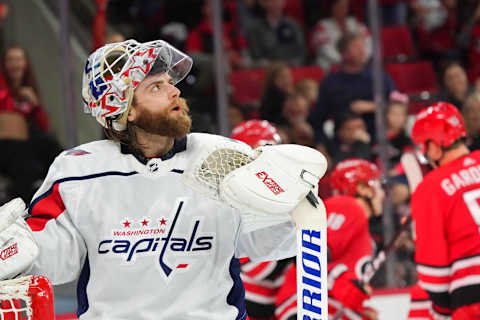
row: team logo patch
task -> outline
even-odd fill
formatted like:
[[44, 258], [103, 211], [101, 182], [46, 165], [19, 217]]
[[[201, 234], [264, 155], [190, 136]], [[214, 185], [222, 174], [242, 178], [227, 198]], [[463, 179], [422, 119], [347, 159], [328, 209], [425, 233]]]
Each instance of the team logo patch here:
[[256, 175], [276, 196], [281, 193], [285, 191], [275, 182], [273, 178], [270, 178], [268, 174], [264, 171], [263, 171], [256, 173]]
[[80, 149], [71, 149], [67, 151], [66, 150], [66, 155], [74, 156], [78, 156], [88, 154], [90, 154], [91, 153]]
[[172, 278], [174, 271], [188, 271], [190, 263], [193, 257], [210, 253], [213, 247], [215, 234], [210, 232], [202, 232], [202, 217], [198, 217], [192, 221], [191, 226], [187, 232], [182, 234], [175, 230], [185, 202], [180, 200], [176, 205], [173, 217], [168, 218], [162, 217], [155, 219], [148, 217], [135, 220], [126, 217], [120, 221], [117, 228], [113, 230], [109, 238], [99, 242], [98, 251], [98, 255], [115, 255], [119, 257], [124, 265], [133, 264], [137, 258], [154, 255], [158, 256], [157, 266], [164, 279], [168, 281]]
[[450, 116], [452, 117], [449, 117], [446, 121], [452, 125], [453, 126], [458, 126], [460, 123], [459, 119], [455, 116]]

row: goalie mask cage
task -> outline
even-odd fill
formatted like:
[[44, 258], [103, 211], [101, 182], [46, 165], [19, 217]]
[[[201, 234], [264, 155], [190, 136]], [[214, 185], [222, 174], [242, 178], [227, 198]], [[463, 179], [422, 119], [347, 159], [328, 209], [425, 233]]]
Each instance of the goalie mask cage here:
[[42, 276], [26, 276], [19, 278], [10, 280], [0, 281], [0, 320], [54, 320], [54, 301], [52, 288], [48, 279]]

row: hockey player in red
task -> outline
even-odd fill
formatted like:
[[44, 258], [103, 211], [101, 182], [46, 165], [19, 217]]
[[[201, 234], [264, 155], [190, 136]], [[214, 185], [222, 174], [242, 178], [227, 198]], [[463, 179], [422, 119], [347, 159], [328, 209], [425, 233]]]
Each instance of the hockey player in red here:
[[[328, 278], [329, 298], [329, 315], [334, 316], [342, 312], [342, 319], [376, 319], [376, 311], [364, 307], [363, 302], [370, 296], [370, 287], [361, 284], [362, 272], [365, 266], [371, 259], [373, 249], [371, 236], [368, 227], [368, 218], [372, 215], [381, 215], [384, 192], [379, 183], [379, 171], [374, 164], [362, 159], [347, 159], [337, 165], [331, 175], [330, 182], [336, 196], [331, 197], [325, 201], [327, 213], [327, 244], [329, 252]], [[297, 302], [296, 297], [296, 269], [294, 264], [287, 274], [285, 282], [278, 295], [276, 302], [276, 315], [278, 320], [291, 320], [296, 319]]]
[[416, 244], [415, 258], [420, 285], [427, 291], [432, 302], [431, 313], [435, 319], [451, 319], [455, 320], [480, 319], [480, 156], [480, 151], [470, 152], [465, 144], [466, 133], [462, 117], [456, 107], [447, 103], [439, 102], [423, 110], [417, 115], [412, 131], [412, 139], [420, 148], [435, 169], [428, 173], [412, 195], [412, 216], [415, 228]]
[[232, 129], [231, 138], [234, 139], [239, 140], [247, 144], [253, 148], [269, 144], [273, 144], [272, 145], [281, 143], [280, 135], [274, 126], [270, 124], [267, 120], [247, 120], [240, 123]]
[[[293, 261], [292, 259], [287, 259], [278, 261], [256, 262], [252, 262], [247, 258], [240, 259], [241, 267], [241, 278], [245, 288], [245, 298], [247, 313], [250, 320], [274, 320], [275, 301], [279, 288], [283, 283], [286, 271]], [[281, 140], [277, 130], [267, 120], [249, 120], [242, 122], [233, 128], [231, 138], [241, 141], [249, 145], [253, 148], [269, 144], [280, 144]]]

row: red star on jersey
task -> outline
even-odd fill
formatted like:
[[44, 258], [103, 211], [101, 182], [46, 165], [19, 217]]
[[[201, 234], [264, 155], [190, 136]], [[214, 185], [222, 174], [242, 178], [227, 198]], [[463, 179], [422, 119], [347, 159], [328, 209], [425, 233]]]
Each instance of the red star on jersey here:
[[129, 228], [131, 223], [127, 220], [124, 222], [123, 223], [125, 228], [129, 227], [127, 228]]
[[141, 220], [142, 226], [148, 226], [149, 221], [145, 219], [142, 221]]
[[159, 219], [160, 225], [166, 225], [167, 220], [162, 217], [162, 218], [160, 221]]

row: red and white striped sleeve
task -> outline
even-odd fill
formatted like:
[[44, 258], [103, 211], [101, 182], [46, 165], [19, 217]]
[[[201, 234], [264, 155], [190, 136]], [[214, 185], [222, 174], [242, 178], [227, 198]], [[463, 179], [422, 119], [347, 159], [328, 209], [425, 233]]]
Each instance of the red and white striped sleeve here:
[[411, 204], [414, 227], [414, 233], [416, 249], [415, 256], [415, 261], [417, 265], [418, 281], [419, 285], [428, 292], [434, 306], [441, 315], [449, 315], [451, 312], [451, 305], [449, 291], [451, 280], [451, 273], [449, 257], [449, 247], [446, 235], [445, 220], [443, 216], [444, 212], [440, 199], [434, 199], [436, 194], [432, 189], [430, 181], [424, 181], [413, 194]]
[[50, 279], [53, 284], [70, 282], [77, 278], [84, 263], [87, 253], [85, 242], [72, 220], [70, 211], [75, 210], [81, 197], [78, 193], [79, 191], [74, 181], [64, 176], [60, 156], [52, 165], [43, 184], [35, 195], [29, 207], [29, 212], [31, 216], [27, 219], [27, 223], [30, 227], [36, 240], [40, 247], [40, 253], [29, 273], [44, 275]]

